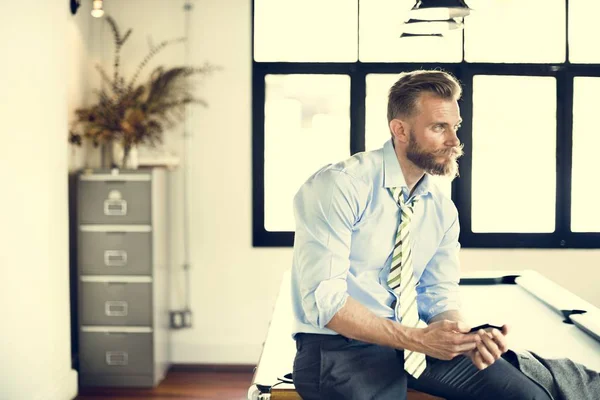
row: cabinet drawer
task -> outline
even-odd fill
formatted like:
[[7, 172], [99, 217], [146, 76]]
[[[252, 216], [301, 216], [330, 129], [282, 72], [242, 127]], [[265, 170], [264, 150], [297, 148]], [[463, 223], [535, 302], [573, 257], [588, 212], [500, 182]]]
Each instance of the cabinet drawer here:
[[149, 174], [135, 174], [131, 175], [118, 175], [107, 180], [99, 180], [97, 175], [82, 175], [80, 178], [78, 192], [79, 224], [151, 224], [151, 183]]
[[149, 226], [147, 232], [109, 231], [91, 231], [82, 226], [79, 233], [78, 256], [79, 271], [81, 275], [151, 275], [152, 268], [151, 246], [153, 242]]
[[79, 309], [80, 325], [133, 326], [152, 326], [152, 299], [151, 295], [152, 289], [152, 284], [149, 277], [140, 277], [138, 281], [131, 281], [133, 277], [123, 280], [118, 277], [85, 277], [80, 278], [79, 293], [80, 304]]
[[153, 371], [153, 356], [152, 333], [110, 332], [88, 332], [84, 326], [79, 335], [79, 350], [80, 374], [109, 375], [122, 375], [126, 374], [151, 375]]

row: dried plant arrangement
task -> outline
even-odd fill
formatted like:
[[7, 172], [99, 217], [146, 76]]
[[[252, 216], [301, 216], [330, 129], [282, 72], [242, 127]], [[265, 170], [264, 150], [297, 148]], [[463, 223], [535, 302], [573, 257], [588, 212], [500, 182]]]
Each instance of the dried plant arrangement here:
[[76, 116], [69, 133], [69, 143], [81, 146], [84, 139], [90, 140], [94, 147], [100, 146], [112, 153], [112, 143], [121, 144], [123, 151], [123, 156], [116, 166], [125, 168], [131, 149], [135, 146], [143, 144], [153, 147], [162, 142], [164, 131], [173, 127], [185, 118], [185, 107], [189, 104], [198, 104], [207, 108], [207, 101], [194, 96], [192, 77], [196, 75], [207, 76], [222, 68], [206, 63], [201, 66], [177, 66], [168, 68], [161, 66], [154, 68], [146, 82], [137, 83], [140, 74], [152, 58], [167, 46], [185, 41], [185, 37], [164, 41], [156, 45], [151, 45], [150, 51], [138, 65], [132, 77], [127, 80], [120, 72], [121, 49], [133, 31], [129, 29], [123, 36], [114, 19], [109, 16], [105, 19], [110, 26], [114, 39], [115, 50], [112, 78], [101, 65], [95, 65], [102, 78], [103, 88], [95, 91], [97, 102], [91, 106], [77, 109]]

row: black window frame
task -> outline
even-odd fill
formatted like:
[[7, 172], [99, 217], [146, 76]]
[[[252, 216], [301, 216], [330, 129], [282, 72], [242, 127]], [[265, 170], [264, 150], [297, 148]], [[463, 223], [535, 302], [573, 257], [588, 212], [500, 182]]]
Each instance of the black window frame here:
[[[346, 62], [325, 63], [307, 62], [255, 62], [254, 57], [254, 0], [252, 4], [252, 33], [251, 37], [252, 73], [252, 187], [253, 247], [292, 247], [294, 240], [294, 232], [270, 232], [265, 229], [264, 200], [264, 128], [265, 76], [271, 74], [325, 74], [348, 75], [350, 79], [350, 155], [365, 151], [365, 113], [366, 75], [373, 73], [396, 73], [418, 69], [442, 68], [456, 76], [462, 84], [463, 96], [459, 102], [463, 121], [459, 136], [464, 146], [465, 155], [460, 159], [460, 177], [452, 181], [452, 198], [458, 210], [461, 229], [459, 240], [463, 248], [600, 248], [600, 232], [571, 232], [571, 179], [572, 157], [573, 87], [574, 77], [600, 77], [600, 64], [574, 64], [569, 62], [568, 38], [569, 0], [565, 0], [566, 12], [566, 61], [562, 63], [529, 64], [513, 63], [477, 63], [464, 61], [464, 34], [463, 39], [463, 62], [451, 63]], [[555, 231], [551, 233], [473, 233], [471, 227], [472, 105], [473, 79], [475, 75], [547, 76], [556, 78], [557, 103], [556, 138], [556, 186]], [[514, 199], [515, 194], [508, 188], [507, 199]], [[522, 193], [528, 197], [533, 194]]]

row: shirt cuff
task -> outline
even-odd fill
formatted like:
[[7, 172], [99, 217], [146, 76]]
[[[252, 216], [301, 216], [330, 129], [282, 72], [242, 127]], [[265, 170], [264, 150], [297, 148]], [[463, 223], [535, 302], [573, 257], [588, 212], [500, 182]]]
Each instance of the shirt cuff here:
[[320, 282], [314, 292], [314, 307], [316, 308], [315, 312], [309, 312], [305, 311], [310, 323], [314, 326], [323, 329], [330, 322], [333, 317], [345, 304], [348, 297], [347, 288], [347, 283], [345, 279], [331, 279]]
[[431, 319], [435, 316], [443, 312], [453, 310], [460, 310], [461, 308], [460, 300], [456, 299], [446, 298], [440, 298], [430, 304], [426, 309], [421, 310], [421, 319], [428, 324]]

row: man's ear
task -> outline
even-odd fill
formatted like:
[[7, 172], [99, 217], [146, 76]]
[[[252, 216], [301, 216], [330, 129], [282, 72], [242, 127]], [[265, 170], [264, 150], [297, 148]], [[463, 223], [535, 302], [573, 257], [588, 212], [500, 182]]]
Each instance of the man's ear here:
[[393, 135], [395, 140], [402, 143], [408, 143], [409, 139], [409, 134], [410, 128], [409, 124], [405, 121], [398, 119], [392, 119], [389, 124], [389, 128]]

